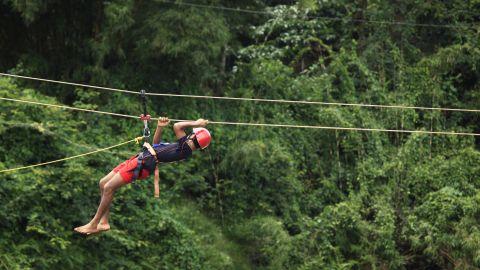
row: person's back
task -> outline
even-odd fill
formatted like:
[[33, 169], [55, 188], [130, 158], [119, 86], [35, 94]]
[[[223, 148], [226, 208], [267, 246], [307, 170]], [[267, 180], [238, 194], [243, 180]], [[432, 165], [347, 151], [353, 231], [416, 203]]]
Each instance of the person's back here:
[[[162, 142], [158, 144], [154, 144], [153, 147], [157, 155], [158, 162], [163, 163], [178, 161], [183, 160], [189, 158], [192, 154], [192, 150], [187, 143], [188, 136], [184, 136], [173, 143]], [[143, 151], [144, 155], [151, 155], [148, 150]]]

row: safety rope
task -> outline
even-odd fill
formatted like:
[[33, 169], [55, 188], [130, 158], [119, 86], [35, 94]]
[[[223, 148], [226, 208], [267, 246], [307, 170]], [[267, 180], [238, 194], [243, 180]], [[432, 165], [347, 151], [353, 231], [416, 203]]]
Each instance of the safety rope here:
[[[0, 125], [6, 125], [11, 127], [12, 128], [27, 128], [34, 129], [41, 133], [46, 135], [53, 136], [55, 140], [61, 140], [69, 144], [70, 145], [87, 150], [93, 150], [96, 148], [95, 147], [77, 142], [74, 142], [66, 138], [66, 136], [62, 136], [50, 130], [42, 124], [34, 122], [32, 123], [26, 123], [12, 122], [0, 120]], [[114, 152], [122, 156], [127, 156], [131, 155], [131, 152], [118, 151]]]
[[29, 168], [37, 167], [60, 162], [85, 156], [101, 152], [121, 146], [129, 143], [134, 141], [137, 142], [143, 138], [141, 137], [137, 137], [137, 138], [118, 144], [108, 147], [100, 149], [86, 153], [73, 156], [56, 160], [37, 164], [26, 166], [8, 169], [2, 170], [0, 170], [0, 173], [4, 173], [9, 172], [21, 170]]
[[[449, 108], [437, 107], [410, 106], [404, 105], [388, 105], [372, 104], [352, 103], [330, 102], [295, 100], [273, 99], [252, 98], [232, 97], [209, 96], [205, 95], [172, 94], [168, 93], [145, 93], [146, 95], [159, 96], [189, 98], [197, 98], [208, 99], [225, 100], [248, 101], [276, 103], [299, 104], [320, 105], [331, 106], [354, 107], [376, 108], [397, 109], [431, 110], [434, 111], [446, 111], [469, 112], [479, 113], [480, 109]], [[39, 78], [2, 73], [0, 73], [0, 76], [10, 77], [24, 79], [47, 82], [67, 85], [78, 86], [95, 89], [113, 91], [138, 95], [141, 93], [138, 92], [120, 89], [105, 87], [83, 84]]]
[[[480, 136], [480, 133], [453, 132], [445, 131], [435, 131], [413, 130], [382, 129], [374, 128], [341, 127], [319, 126], [301, 125], [279, 124], [257, 123], [234, 122], [216, 121], [209, 121], [209, 124], [233, 125], [248, 126], [280, 127], [287, 128], [298, 128], [317, 129], [334, 130], [357, 131], [387, 132], [426, 134], [447, 135], [479, 136]], [[14, 99], [8, 98], [4, 98], [0, 97], [0, 100], [4, 100], [16, 102], [20, 102], [30, 104], [40, 105], [50, 107], [56, 107], [64, 109], [76, 110], [109, 115], [132, 118], [138, 119], [138, 117], [136, 116], [114, 113], [78, 108], [60, 105], [49, 104], [37, 102]], [[192, 120], [174, 119], [169, 119], [173, 122], [191, 121]], [[150, 119], [158, 120], [158, 118], [152, 118]]]

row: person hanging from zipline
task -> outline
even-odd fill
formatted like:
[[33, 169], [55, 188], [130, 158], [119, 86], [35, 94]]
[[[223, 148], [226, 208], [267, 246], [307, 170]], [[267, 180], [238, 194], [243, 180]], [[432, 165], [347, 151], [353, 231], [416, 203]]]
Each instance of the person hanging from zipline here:
[[[194, 150], [204, 149], [210, 144], [211, 136], [208, 130], [204, 128], [208, 123], [208, 120], [200, 119], [193, 121], [186, 121], [175, 123], [173, 127], [177, 140], [175, 143], [167, 143], [161, 142], [161, 138], [163, 130], [171, 121], [166, 117], [159, 118], [153, 140], [153, 146], [147, 143], [145, 143], [142, 151], [114, 168], [111, 172], [101, 179], [99, 183], [101, 200], [96, 213], [90, 222], [85, 225], [75, 228], [74, 231], [86, 235], [96, 234], [110, 229], [109, 220], [109, 210], [114, 194], [119, 188], [128, 184], [138, 179], [145, 179], [155, 170], [155, 196], [158, 197], [158, 171], [157, 164], [162, 163], [178, 161], [189, 158]], [[185, 131], [186, 128], [193, 128], [193, 132], [187, 135]]]

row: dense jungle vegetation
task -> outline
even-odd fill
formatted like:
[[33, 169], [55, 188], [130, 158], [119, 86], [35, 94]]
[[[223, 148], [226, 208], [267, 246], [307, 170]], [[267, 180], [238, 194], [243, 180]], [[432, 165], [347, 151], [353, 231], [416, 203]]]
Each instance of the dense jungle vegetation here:
[[[467, 136], [213, 125], [208, 125], [214, 139], [208, 150], [196, 153], [190, 161], [161, 165], [161, 198], [154, 199], [151, 179], [124, 187], [116, 194], [111, 213], [112, 231], [88, 239], [72, 232], [74, 227], [84, 224], [94, 215], [99, 200], [98, 181], [115, 166], [139, 150], [140, 146], [131, 144], [103, 153], [42, 167], [0, 175], [0, 269], [480, 269], [480, 136]], [[480, 109], [480, 0], [425, 1], [417, 0], [296, 0], [194, 0], [190, 2], [153, 0], [0, 0], [0, 72], [147, 92], [373, 104], [394, 104], [428, 107]], [[480, 133], [480, 113], [475, 112], [287, 104], [149, 96], [148, 109], [153, 116], [220, 121]], [[0, 104], [0, 170], [77, 155], [139, 137], [144, 125], [138, 120], [45, 107], [2, 100]], [[134, 115], [142, 114], [139, 96], [86, 88], [0, 77], [0, 97], [26, 100]], [[167, 141], [175, 138], [170, 128], [163, 134]]]

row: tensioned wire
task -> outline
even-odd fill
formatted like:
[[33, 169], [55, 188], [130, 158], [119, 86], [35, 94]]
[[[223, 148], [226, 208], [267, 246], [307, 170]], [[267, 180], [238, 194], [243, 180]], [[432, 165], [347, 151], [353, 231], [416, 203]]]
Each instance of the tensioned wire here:
[[[70, 145], [81, 148], [91, 151], [98, 149], [92, 145], [88, 145], [77, 142], [74, 142], [68, 139], [64, 136], [58, 135], [54, 132], [48, 129], [49, 128], [41, 125], [42, 124], [36, 123], [24, 123], [5, 121], [0, 121], [0, 125], [6, 125], [11, 127], [9, 128], [32, 128], [45, 135], [54, 136], [52, 137], [56, 140], [60, 140], [64, 141]], [[131, 155], [131, 153], [129, 152], [116, 152], [117, 154], [125, 156]]]
[[[173, 94], [167, 93], [148, 93], [147, 91], [146, 95], [153, 96], [179, 97], [186, 98], [198, 98], [207, 99], [226, 100], [249, 101], [263, 102], [278, 103], [299, 104], [321, 105], [332, 106], [344, 106], [376, 108], [406, 109], [442, 111], [474, 112], [476, 113], [480, 112], [480, 109], [447, 108], [439, 107], [408, 106], [400, 105], [389, 105], [369, 104], [353, 103], [331, 102], [312, 101], [294, 100], [272, 99], [251, 98], [231, 97], [210, 96], [202, 95]], [[114, 88], [98, 86], [76, 83], [54, 80], [12, 74], [0, 73], [0, 76], [10, 77], [24, 79], [68, 85], [103, 90], [119, 92], [139, 95], [140, 92]]]
[[31, 168], [56, 163], [68, 160], [85, 156], [105, 151], [121, 146], [127, 144], [131, 142], [137, 141], [142, 139], [142, 137], [140, 137], [128, 141], [111, 146], [93, 151], [86, 153], [81, 154], [65, 158], [47, 162], [32, 165], [14, 168], [2, 170], [0, 170], [0, 173], [3, 173], [15, 171]]
[[[374, 128], [341, 127], [320, 126], [302, 125], [280, 124], [258, 123], [230, 122], [222, 121], [209, 121], [209, 124], [232, 125], [245, 126], [270, 127], [293, 128], [316, 129], [333, 130], [356, 131], [384, 132], [403, 133], [429, 134], [446, 135], [478, 136], [480, 136], [480, 133], [453, 132], [445, 131], [435, 131], [413, 130], [382, 129]], [[0, 100], [25, 103], [30, 104], [39, 105], [64, 109], [72, 110], [95, 113], [129, 118], [133, 118], [137, 119], [140, 117], [137, 116], [122, 114], [79, 108], [61, 105], [50, 104], [31, 101], [14, 99], [8, 98], [4, 98], [0, 97]], [[174, 119], [170, 119], [171, 121], [176, 122], [188, 121], [190, 120]], [[156, 120], [157, 118], [151, 118]]]
[[[412, 26], [426, 27], [439, 28], [449, 28], [453, 29], [458, 30], [462, 27], [473, 27], [477, 25], [473, 24], [464, 24], [466, 23], [456, 25], [448, 24], [439, 24], [417, 23], [394, 21], [383, 21], [377, 20], [357, 19], [345, 17], [337, 17], [315, 16], [307, 15], [306, 17], [310, 19], [317, 19], [335, 21], [342, 21], [346, 20], [354, 22], [358, 22], [374, 24], [389, 25]], [[165, 0], [155, 0], [159, 2], [176, 5], [190, 6], [191, 7], [213, 9], [229, 11], [234, 12], [239, 12], [255, 14], [266, 15], [276, 15], [272, 12], [263, 10], [242, 9], [240, 8], [233, 8], [221, 6], [217, 6], [200, 4], [185, 2], [177, 2]]]

